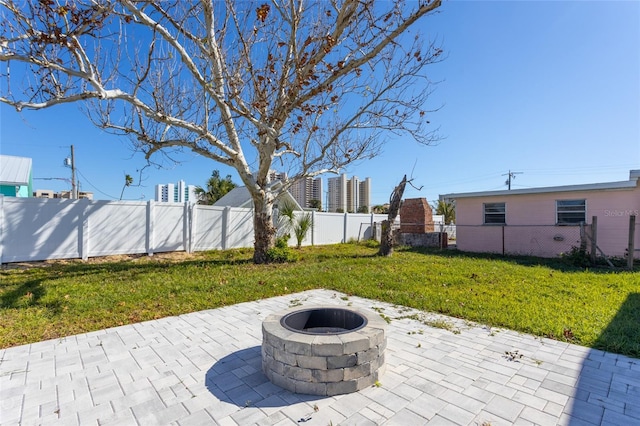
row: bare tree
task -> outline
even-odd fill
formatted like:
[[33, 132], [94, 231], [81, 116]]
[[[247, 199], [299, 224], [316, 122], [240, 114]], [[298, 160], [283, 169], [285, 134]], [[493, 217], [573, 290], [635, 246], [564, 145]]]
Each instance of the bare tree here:
[[405, 174], [401, 181], [394, 189], [390, 197], [389, 204], [389, 208], [387, 220], [382, 221], [381, 226], [381, 242], [378, 254], [382, 256], [391, 256], [393, 252], [394, 242], [394, 237], [393, 226], [400, 209], [403, 195], [406, 185], [408, 182]]
[[[441, 0], [378, 2], [371, 0], [269, 0], [251, 1], [219, 0], [186, 1], [174, 0], [81, 0], [65, 2], [54, 0], [0, 0], [0, 50], [1, 74], [0, 101], [21, 110], [48, 108], [59, 104], [82, 101], [92, 122], [109, 132], [130, 137], [136, 149], [145, 153], [149, 162], [155, 152], [171, 157], [172, 150], [188, 150], [234, 168], [252, 196], [254, 207], [255, 263], [268, 262], [267, 250], [275, 244], [272, 208], [276, 199], [298, 179], [340, 170], [349, 164], [378, 154], [388, 133], [409, 135], [419, 143], [429, 144], [437, 135], [428, 129], [426, 102], [432, 88], [424, 67], [440, 60], [442, 51], [434, 42], [424, 42], [417, 32], [411, 35], [417, 21], [438, 9]], [[269, 171], [274, 164], [291, 177], [284, 185], [270, 186]]]

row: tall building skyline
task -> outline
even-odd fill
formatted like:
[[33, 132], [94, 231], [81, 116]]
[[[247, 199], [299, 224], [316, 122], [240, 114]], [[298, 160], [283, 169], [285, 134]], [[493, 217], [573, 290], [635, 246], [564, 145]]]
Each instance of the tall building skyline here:
[[337, 177], [328, 178], [327, 211], [334, 212], [338, 211], [349, 212], [358, 212], [364, 207], [370, 212], [371, 188], [371, 178], [366, 178], [362, 182], [356, 175], [347, 180], [347, 174], [343, 174]]
[[327, 196], [327, 211], [332, 212], [340, 211], [347, 212], [347, 184], [346, 173], [333, 178], [327, 178], [328, 189]]
[[[331, 212], [360, 212], [365, 206], [367, 212], [371, 212], [371, 178], [368, 177], [361, 181], [356, 175], [349, 178], [344, 173], [336, 177], [327, 178], [326, 191], [324, 181], [321, 177], [314, 178], [310, 177], [304, 178], [296, 182], [290, 187], [289, 192], [299, 205], [303, 208], [314, 208], [311, 204], [311, 200], [318, 200], [321, 206], [321, 210]], [[270, 183], [279, 180], [285, 182], [288, 178], [286, 172], [279, 172], [275, 170], [269, 170], [269, 177]]]
[[195, 191], [195, 185], [186, 185], [183, 179], [175, 184], [171, 183], [164, 185], [160, 184], [156, 185], [155, 192], [155, 201], [160, 202], [174, 202], [179, 203], [190, 202], [194, 203], [198, 201], [198, 198]]
[[314, 200], [318, 200], [323, 208], [324, 206], [322, 201], [323, 189], [324, 186], [321, 178], [314, 178], [308, 177], [294, 183], [289, 190], [291, 194], [301, 207], [306, 208], [312, 208], [311, 201]]

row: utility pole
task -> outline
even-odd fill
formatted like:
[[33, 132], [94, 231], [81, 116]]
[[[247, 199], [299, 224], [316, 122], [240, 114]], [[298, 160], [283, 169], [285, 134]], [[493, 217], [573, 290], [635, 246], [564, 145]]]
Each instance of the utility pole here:
[[75, 170], [74, 145], [71, 145], [71, 181], [72, 189], [71, 198], [73, 199], [77, 199], [78, 197], [78, 192], [76, 183]]
[[70, 199], [78, 199], [78, 189], [77, 191], [75, 172], [76, 171], [75, 166], [74, 145], [70, 145], [70, 150], [71, 156], [64, 159], [64, 165], [71, 168], [71, 188]]
[[508, 190], [511, 190], [511, 183], [513, 178], [514, 180], [516, 176], [515, 175], [524, 173], [522, 172], [512, 172], [510, 169], [509, 172], [506, 174], [501, 175], [504, 176], [508, 176], [507, 180], [504, 184], [508, 185]]

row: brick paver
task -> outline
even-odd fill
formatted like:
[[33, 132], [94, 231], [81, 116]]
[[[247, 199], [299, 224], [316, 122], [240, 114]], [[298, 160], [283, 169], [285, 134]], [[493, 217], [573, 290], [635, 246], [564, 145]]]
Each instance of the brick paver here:
[[[32, 424], [151, 425], [332, 425], [505, 424], [575, 425], [602, 424], [640, 425], [640, 360], [450, 318], [324, 290], [306, 292], [168, 318], [0, 350], [0, 425]], [[383, 312], [391, 321], [387, 328], [386, 370], [378, 384], [355, 393], [330, 397], [295, 394], [271, 384], [261, 372], [261, 323], [270, 314], [284, 310], [300, 302], [303, 306], [318, 305], [354, 306]], [[449, 323], [448, 330], [424, 324]]]

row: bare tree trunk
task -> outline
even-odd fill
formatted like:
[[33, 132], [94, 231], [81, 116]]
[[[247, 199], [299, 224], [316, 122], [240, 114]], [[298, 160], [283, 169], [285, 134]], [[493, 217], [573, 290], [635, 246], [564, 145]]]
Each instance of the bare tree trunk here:
[[407, 182], [406, 175], [405, 175], [400, 183], [394, 190], [390, 198], [390, 206], [387, 220], [382, 222], [382, 232], [380, 248], [378, 254], [384, 256], [391, 256], [393, 250], [394, 238], [392, 226], [399, 211], [404, 190]]
[[275, 245], [276, 228], [274, 227], [272, 219], [273, 211], [273, 204], [262, 200], [256, 201], [254, 197], [254, 252], [253, 261], [257, 264], [263, 264], [269, 262], [268, 250]]

